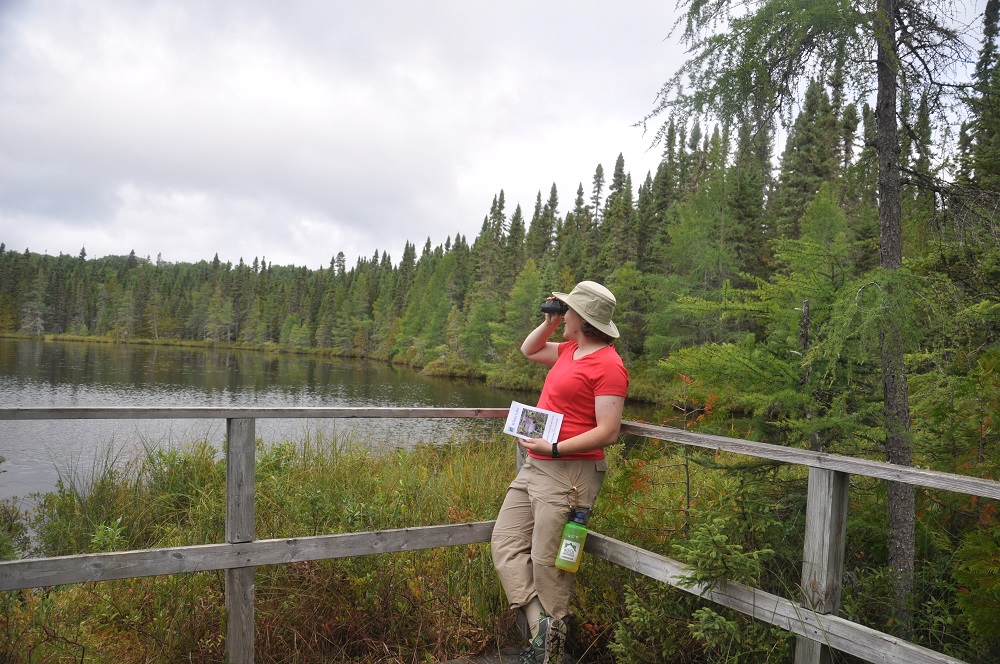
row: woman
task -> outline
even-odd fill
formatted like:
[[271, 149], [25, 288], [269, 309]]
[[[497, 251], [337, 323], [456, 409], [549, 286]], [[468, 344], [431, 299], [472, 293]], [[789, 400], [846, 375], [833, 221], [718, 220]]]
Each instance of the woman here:
[[[550, 367], [537, 407], [564, 414], [557, 442], [533, 437], [518, 440], [529, 456], [509, 488], [495, 525], [491, 541], [493, 560], [511, 607], [518, 610], [520, 622], [529, 626], [531, 641], [522, 655], [521, 662], [555, 664], [562, 662], [571, 595], [576, 575], [554, 567], [562, 531], [574, 508], [590, 512], [607, 470], [603, 448], [617, 441], [629, 377], [612, 343], [620, 335], [612, 319], [616, 302], [613, 294], [603, 286], [591, 281], [580, 282], [569, 294], [554, 292], [553, 296], [569, 307], [564, 315], [547, 313], [543, 322], [526, 337], [520, 349], [528, 359]], [[563, 343], [548, 341], [564, 318]]]

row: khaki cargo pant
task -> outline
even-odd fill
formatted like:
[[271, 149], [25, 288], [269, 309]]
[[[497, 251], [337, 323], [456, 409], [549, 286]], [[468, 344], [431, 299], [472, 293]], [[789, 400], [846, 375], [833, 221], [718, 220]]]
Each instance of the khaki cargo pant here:
[[511, 608], [523, 607], [537, 595], [547, 616], [563, 620], [570, 612], [570, 600], [577, 575], [557, 569], [554, 564], [563, 528], [568, 521], [573, 505], [590, 512], [604, 480], [607, 464], [605, 460], [538, 460], [528, 457], [508, 490], [493, 531], [491, 542], [493, 560]]

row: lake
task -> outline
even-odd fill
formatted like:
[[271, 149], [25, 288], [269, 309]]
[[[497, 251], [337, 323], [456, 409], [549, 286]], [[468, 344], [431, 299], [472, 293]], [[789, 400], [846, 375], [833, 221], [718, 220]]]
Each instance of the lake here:
[[[411, 369], [370, 361], [217, 349], [12, 339], [0, 338], [0, 407], [319, 407], [508, 407], [512, 399], [533, 403], [538, 394], [497, 390], [479, 382], [426, 377]], [[201, 420], [90, 420], [0, 421], [0, 455], [6, 458], [0, 469], [0, 499], [52, 490], [58, 478], [103, 465], [108, 454], [133, 451], [142, 445], [183, 446], [204, 438], [220, 449], [226, 428], [224, 419]], [[428, 420], [376, 420], [258, 419], [256, 434], [266, 442], [301, 440], [304, 436], [348, 431], [362, 440], [408, 445], [423, 441], [446, 440], [458, 432], [499, 430], [502, 421]]]

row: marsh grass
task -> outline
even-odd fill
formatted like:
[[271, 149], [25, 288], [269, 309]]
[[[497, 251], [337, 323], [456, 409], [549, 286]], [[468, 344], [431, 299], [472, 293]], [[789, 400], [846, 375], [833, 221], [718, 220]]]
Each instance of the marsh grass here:
[[[256, 570], [256, 634], [258, 662], [358, 661], [385, 662], [431, 661], [456, 654], [490, 650], [515, 633], [485, 544], [261, 567]], [[511, 438], [499, 435], [400, 445], [374, 443], [350, 432], [329, 435], [305, 432], [301, 440], [258, 445], [256, 475], [256, 538], [265, 539], [488, 520], [494, 518], [515, 468]], [[0, 594], [0, 662], [43, 661], [128, 662], [222, 661], [224, 657], [224, 574], [215, 572], [123, 580]], [[218, 450], [202, 440], [180, 449], [141, 443], [130, 453], [108, 447], [91, 468], [64, 472], [53, 492], [40, 496], [30, 521], [35, 537], [31, 554], [48, 556], [211, 543], [224, 541], [225, 469]]]
[[[256, 655], [259, 662], [430, 662], [517, 645], [519, 638], [491, 562], [488, 543], [261, 567], [256, 569]], [[786, 597], [796, 597], [801, 565], [805, 480], [803, 468], [745, 462], [743, 458], [712, 452], [688, 452], [657, 440], [608, 447], [609, 473], [589, 526], [592, 530], [687, 563], [707, 582], [732, 577]], [[299, 440], [257, 445], [255, 537], [267, 539], [480, 521], [494, 519], [514, 470], [514, 445], [506, 434], [457, 434], [449, 440], [382, 445], [351, 432], [303, 434]], [[224, 573], [206, 572], [0, 593], [0, 662], [221, 662], [224, 658]], [[31, 515], [32, 549], [24, 548], [24, 538], [5, 540], [16, 555], [55, 555], [223, 542], [225, 469], [218, 450], [201, 440], [181, 449], [142, 442], [128, 453], [110, 450], [90, 470], [62, 476], [55, 491], [38, 497]], [[585, 662], [736, 662], [782, 664], [792, 661], [792, 641], [787, 633], [588, 555], [579, 572], [568, 651]], [[843, 615], [876, 628], [884, 628], [884, 560], [881, 491], [874, 482], [856, 480]], [[922, 553], [918, 641], [971, 662], [995, 661], [996, 639], [972, 641], [943, 564], [952, 553]], [[9, 508], [3, 519], [15, 531], [24, 514]]]

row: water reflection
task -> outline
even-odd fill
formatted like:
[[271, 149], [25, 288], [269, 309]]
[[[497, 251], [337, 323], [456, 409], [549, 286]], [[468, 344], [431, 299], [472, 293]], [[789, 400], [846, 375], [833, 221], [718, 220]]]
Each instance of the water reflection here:
[[[532, 402], [538, 394], [495, 390], [481, 383], [426, 377], [406, 368], [354, 359], [318, 359], [313, 357], [212, 349], [0, 339], [0, 407], [176, 406], [193, 407], [507, 407], [512, 399]], [[226, 428], [222, 420], [62, 420], [54, 421], [0, 421], [0, 454], [8, 459], [0, 468], [0, 499], [51, 489], [60, 470], [89, 469], [107, 448], [128, 450], [139, 445], [184, 445], [203, 438], [220, 448]], [[306, 435], [331, 435], [347, 432], [359, 439], [405, 445], [448, 438], [470, 428], [484, 432], [499, 428], [500, 422], [449, 420], [275, 420], [258, 420], [257, 435], [267, 441], [300, 440]]]

